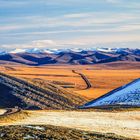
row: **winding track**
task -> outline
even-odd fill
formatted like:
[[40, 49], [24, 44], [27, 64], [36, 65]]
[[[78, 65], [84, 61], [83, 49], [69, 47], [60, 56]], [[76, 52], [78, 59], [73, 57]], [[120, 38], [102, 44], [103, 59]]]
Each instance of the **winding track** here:
[[74, 70], [72, 70], [72, 72], [81, 76], [81, 77], [85, 82], [87, 86], [85, 89], [89, 89], [93, 86], [92, 85], [88, 79], [85, 75]]

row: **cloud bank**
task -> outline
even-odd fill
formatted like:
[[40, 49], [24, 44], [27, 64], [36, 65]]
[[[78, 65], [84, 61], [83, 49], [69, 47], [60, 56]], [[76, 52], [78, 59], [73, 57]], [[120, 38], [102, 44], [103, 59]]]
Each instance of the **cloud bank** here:
[[46, 47], [61, 48], [65, 47], [67, 48], [76, 46], [81, 47], [106, 46], [113, 46], [120, 45], [119, 47], [132, 47], [138, 48], [140, 44], [140, 6], [140, 1], [136, 0], [131, 1], [125, 0], [100, 0], [96, 1], [86, 0], [52, 0], [39, 0], [41, 1], [34, 0], [26, 1], [13, 0], [9, 1], [1, 0], [0, 3], [0, 47], [5, 49], [9, 48], [12, 49], [17, 47], [20, 48], [35, 47], [39, 48]]

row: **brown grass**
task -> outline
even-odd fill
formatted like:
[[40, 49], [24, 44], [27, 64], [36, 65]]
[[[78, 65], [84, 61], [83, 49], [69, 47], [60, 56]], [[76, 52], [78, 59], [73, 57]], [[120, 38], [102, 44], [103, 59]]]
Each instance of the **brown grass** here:
[[[112, 63], [114, 64], [103, 65], [87, 66], [75, 66], [71, 65], [57, 66], [50, 66], [34, 67], [15, 65], [17, 66], [0, 66], [0, 70], [7, 73], [12, 75], [18, 77], [25, 79], [32, 79], [36, 78], [46, 80], [55, 83], [56, 80], [57, 85], [61, 86], [66, 87], [71, 90], [77, 92], [75, 93], [80, 94], [89, 98], [90, 99], [96, 98], [118, 87], [128, 83], [135, 79], [140, 77], [140, 71], [139, 67], [135, 67], [139, 65], [137, 64], [122, 64], [118, 63], [116, 64]], [[91, 89], [85, 90], [86, 85], [82, 78], [76, 74], [75, 74], [71, 71], [74, 69], [86, 75], [89, 79], [93, 86]], [[70, 82], [72, 86], [68, 86]], [[122, 69], [126, 66], [125, 70]], [[117, 65], [116, 66], [116, 67], [113, 66]]]
[[98, 110], [87, 112], [89, 111], [52, 111], [43, 110], [39, 111], [25, 111], [23, 112], [28, 114], [19, 114], [14, 114], [8, 117], [10, 117], [11, 118], [7, 118], [6, 122], [0, 123], [1, 126], [10, 125], [23, 125], [21, 126], [30, 125], [49, 125], [65, 127], [70, 128], [74, 128], [80, 130], [88, 131], [92, 132], [95, 131], [101, 133], [112, 133], [126, 137], [128, 137], [134, 139], [138, 139], [140, 138], [139, 131], [139, 126], [140, 114], [139, 110], [125, 111], [107, 112], [109, 111], [98, 111]]
[[21, 120], [28, 117], [29, 113], [28, 113], [24, 111], [22, 111], [9, 115], [4, 116], [0, 116], [0, 125], [3, 124], [7, 125], [6, 124], [17, 122], [15, 121], [20, 120]]

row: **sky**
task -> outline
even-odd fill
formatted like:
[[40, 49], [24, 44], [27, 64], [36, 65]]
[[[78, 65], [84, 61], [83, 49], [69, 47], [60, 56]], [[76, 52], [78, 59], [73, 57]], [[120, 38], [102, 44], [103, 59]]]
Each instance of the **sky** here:
[[0, 0], [0, 50], [5, 50], [19, 48], [82, 48], [105, 47], [111, 47], [140, 48], [140, 0]]

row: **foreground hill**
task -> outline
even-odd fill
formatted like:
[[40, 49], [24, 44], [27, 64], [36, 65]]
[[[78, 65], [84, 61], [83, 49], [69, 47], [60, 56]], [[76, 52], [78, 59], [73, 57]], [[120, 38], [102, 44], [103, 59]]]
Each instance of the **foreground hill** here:
[[140, 60], [140, 50], [138, 49], [129, 49], [125, 48], [127, 49], [114, 49], [110, 50], [104, 49], [98, 49], [84, 50], [86, 49], [76, 51], [74, 50], [50, 50], [36, 50], [38, 49], [30, 50], [31, 49], [23, 50], [17, 50], [9, 52], [0, 52], [0, 64], [11, 63], [16, 63], [30, 65], [34, 66], [50, 64], [76, 64], [74, 65], [83, 64], [81, 65], [90, 64], [97, 64], [115, 62], [122, 61], [135, 62], [139, 62]]
[[59, 87], [47, 82], [44, 83], [40, 81], [34, 81], [28, 82], [11, 76], [1, 73], [0, 74], [0, 106], [1, 108], [12, 107], [10, 108], [17, 106], [24, 109], [70, 109], [75, 108], [80, 105], [81, 105], [86, 102], [86, 98], [85, 100], [84, 98], [67, 91], [62, 88], [59, 88]]
[[75, 139], [79, 140], [84, 138], [85, 139], [108, 140], [131, 140], [131, 139], [117, 135], [113, 134], [104, 134], [95, 132], [91, 132], [79, 130], [62, 127], [52, 126], [41, 126], [43, 125], [37, 126], [32, 126], [28, 125], [26, 126], [10, 126], [0, 127], [1, 138], [5, 140], [13, 140], [32, 139], [36, 139], [40, 140], [44, 139], [49, 140], [59, 140], [64, 139], [70, 140]]
[[140, 107], [140, 78], [136, 80], [135, 80], [132, 82], [128, 84], [118, 88], [98, 98], [84, 105], [82, 108], [100, 107], [111, 106], [119, 105], [120, 106], [129, 106]]
[[[38, 136], [42, 132], [39, 130], [43, 130], [44, 135], [46, 131], [49, 135], [53, 136], [57, 136], [56, 140], [57, 139], [64, 139], [85, 140], [83, 139], [90, 140], [119, 140], [119, 137], [115, 137], [115, 135], [118, 135], [123, 136], [122, 139], [126, 139], [124, 137], [128, 137], [128, 139], [139, 140], [140, 138], [139, 131], [139, 127], [140, 111], [135, 109], [130, 111], [126, 110], [120, 111], [105, 111], [97, 110], [83, 111], [85, 110], [79, 111], [81, 110], [75, 111], [69, 111], [63, 110], [65, 111], [40, 110], [33, 110], [35, 111], [28, 110], [15, 113], [8, 116], [0, 116], [0, 126], [4, 127], [3, 132], [0, 128], [0, 133], [2, 132], [8, 136], [8, 135], [11, 131], [7, 131], [10, 129], [10, 126], [15, 126], [12, 131], [15, 136], [16, 132], [20, 132], [20, 136], [24, 136], [25, 138], [25, 135], [21, 135], [23, 131], [23, 130], [27, 130], [27, 128], [29, 128], [33, 130], [38, 130], [38, 132], [33, 134], [29, 129], [27, 135], [34, 136]], [[87, 136], [86, 133], [90, 133], [90, 136], [89, 136], [85, 138], [77, 137], [81, 135], [80, 134], [76, 135], [77, 131], [75, 129], [81, 130], [83, 136]], [[102, 137], [95, 135], [99, 138], [93, 137], [95, 133], [95, 132], [99, 132], [99, 134], [105, 133]], [[68, 137], [63, 138], [64, 134], [67, 135], [69, 132], [72, 137], [70, 138], [66, 138]], [[49, 134], [50, 130], [47, 125], [53, 125], [51, 133], [50, 132]], [[23, 129], [19, 131], [20, 127], [15, 127], [18, 125], [23, 126]], [[64, 131], [60, 128], [67, 127], [68, 131]], [[60, 126], [56, 132], [56, 126]], [[69, 128], [74, 128], [74, 131], [70, 131], [72, 130]], [[44, 131], [45, 126], [48, 128]], [[44, 126], [38, 126], [40, 125], [44, 125]], [[8, 126], [8, 127], [9, 128], [5, 127], [4, 126]], [[87, 131], [89, 132], [84, 132]], [[42, 137], [41, 140], [43, 139]]]

